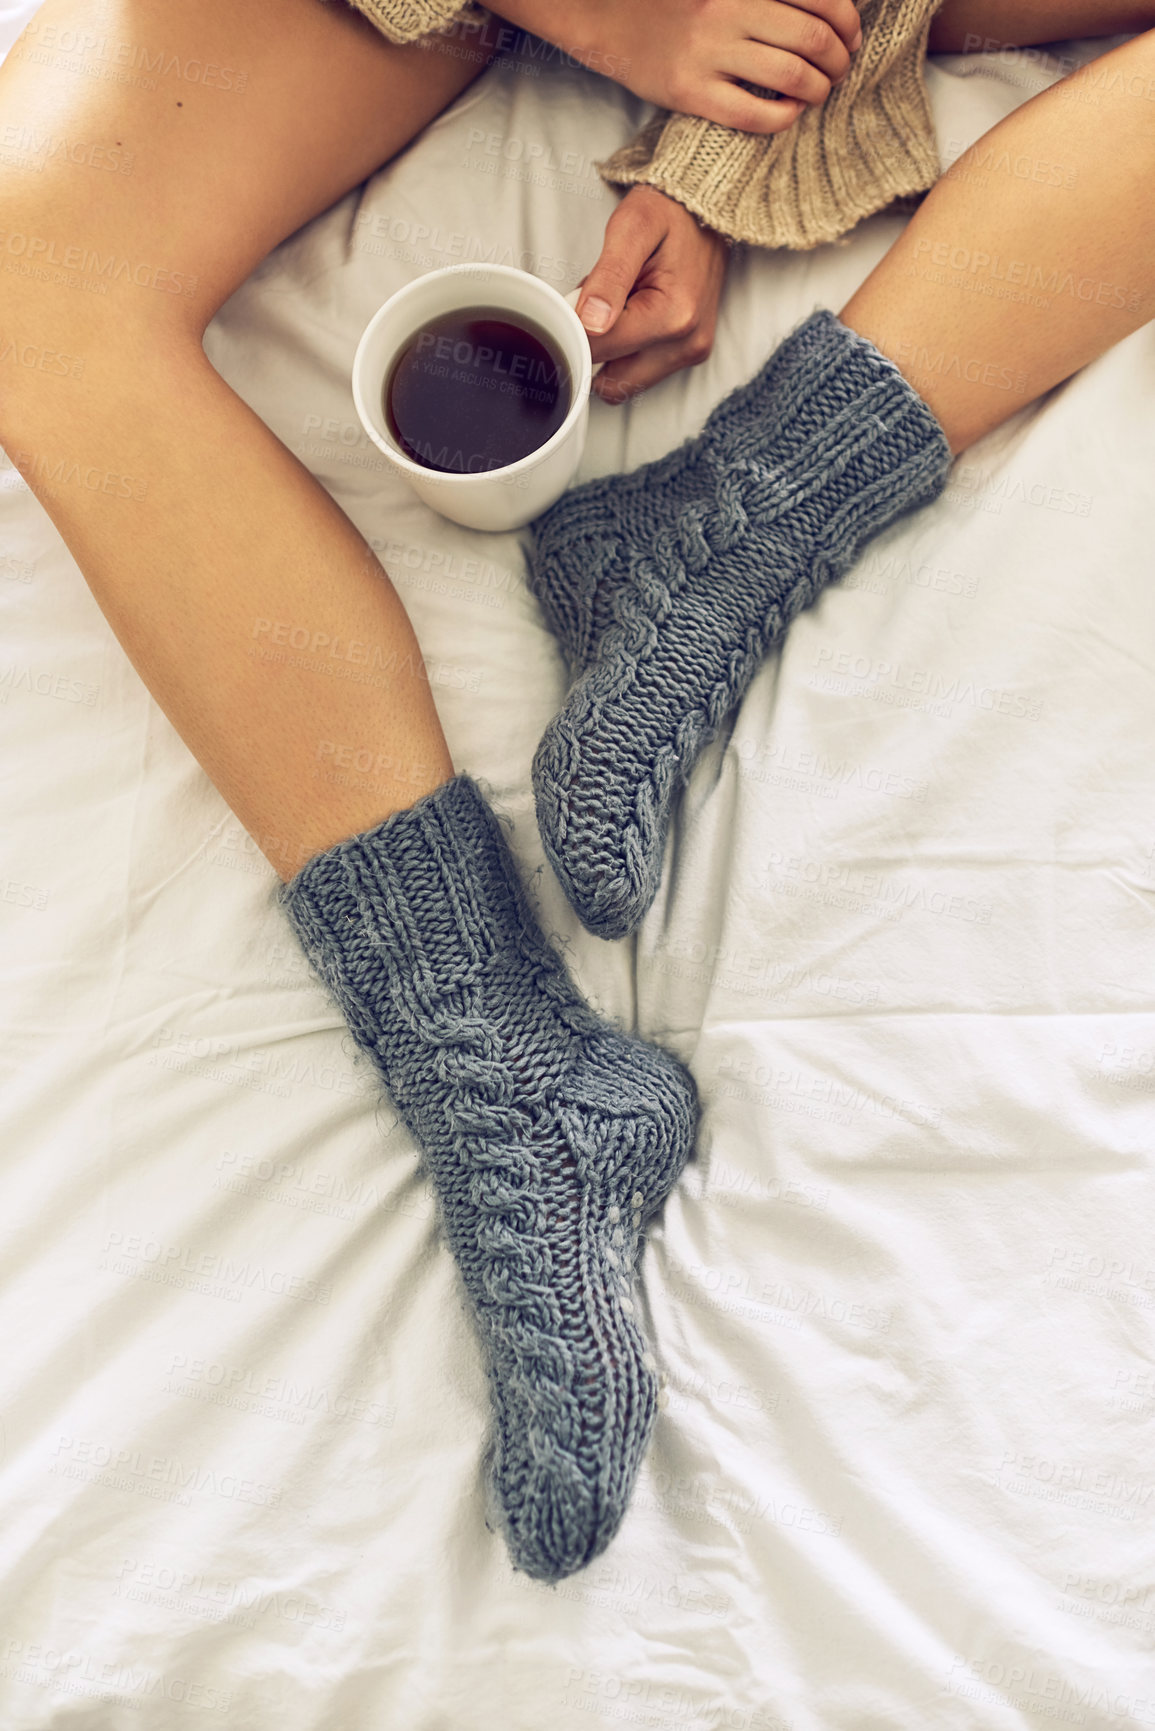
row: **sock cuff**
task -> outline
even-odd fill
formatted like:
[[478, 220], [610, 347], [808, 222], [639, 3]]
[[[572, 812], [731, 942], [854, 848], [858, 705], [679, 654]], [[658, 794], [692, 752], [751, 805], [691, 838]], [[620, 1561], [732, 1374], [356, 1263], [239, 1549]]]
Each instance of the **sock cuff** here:
[[[880, 431], [887, 433], [886, 417], [903, 426], [902, 444], [909, 450], [919, 448], [947, 468], [952, 460], [948, 442], [937, 417], [894, 362], [869, 339], [850, 329], [833, 313], [823, 308], [806, 318], [780, 346], [748, 388], [723, 402], [707, 424], [707, 435], [725, 447], [728, 454], [754, 456], [781, 437], [796, 448], [800, 440], [818, 456], [838, 424], [845, 425], [848, 417], [866, 413], [879, 418]], [[896, 449], [896, 458], [907, 453]]]
[[348, 839], [313, 858], [280, 892], [279, 899], [305, 948], [331, 989], [364, 982], [375, 1001], [392, 978], [434, 995], [450, 986], [464, 986], [500, 952], [521, 945], [532, 926], [516, 869], [497, 819], [472, 778], [459, 775], [371, 830]]
[[938, 419], [896, 366], [870, 340], [850, 330], [828, 311], [813, 314], [785, 341], [738, 402], [724, 404], [711, 434], [713, 463], [718, 473], [723, 537], [734, 539], [749, 516], [764, 527], [785, 519], [804, 531], [804, 542], [823, 558], [826, 578], [849, 566], [864, 542], [903, 513], [930, 501], [942, 491], [954, 460]]

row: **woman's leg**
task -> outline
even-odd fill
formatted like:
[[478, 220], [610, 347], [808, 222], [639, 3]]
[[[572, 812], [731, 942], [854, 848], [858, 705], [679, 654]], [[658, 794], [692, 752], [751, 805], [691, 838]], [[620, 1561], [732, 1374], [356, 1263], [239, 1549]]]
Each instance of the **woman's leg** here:
[[[1111, 51], [1010, 115], [936, 185], [898, 241], [837, 318], [819, 313], [785, 342], [756, 379], [717, 406], [700, 438], [647, 470], [590, 484], [565, 497], [537, 526], [533, 583], [549, 615], [581, 621], [587, 661], [565, 707], [544, 735], [533, 766], [538, 818], [547, 854], [584, 924], [599, 935], [620, 938], [636, 928], [657, 891], [673, 801], [707, 740], [742, 698], [761, 660], [802, 606], [850, 567], [867, 541], [900, 514], [925, 503], [944, 487], [951, 457], [1139, 327], [1155, 314], [1155, 227], [1143, 220], [1155, 174], [1155, 31]], [[1012, 171], [1024, 162], [1062, 171], [1056, 185]], [[996, 164], [979, 186], [970, 171], [980, 154]]]
[[1155, 25], [1155, 4], [1150, 0], [945, 0], [934, 16], [928, 45], [932, 53], [989, 51], [997, 47], [1020, 46], [1146, 30]]
[[841, 320], [891, 357], [934, 412], [956, 454], [1155, 316], [1155, 223], [1144, 220], [1155, 178], [1155, 32], [1149, 32], [1099, 58], [1013, 112], [965, 153], [938, 182], [892, 248], [842, 311]]
[[[7, 121], [132, 153], [132, 173], [94, 176], [56, 153], [36, 175], [0, 166], [0, 336], [76, 359], [79, 378], [9, 366], [0, 387], [0, 441], [56, 524], [139, 674], [284, 879], [323, 846], [364, 829], [445, 781], [453, 771], [410, 624], [387, 576], [331, 497], [210, 366], [200, 341], [211, 316], [273, 247], [396, 153], [477, 75], [482, 63], [428, 47], [394, 47], [343, 0], [196, 0], [108, 0], [95, 20], [90, 0], [47, 0], [0, 70], [0, 102]], [[366, 645], [366, 659], [397, 670], [360, 684], [259, 657], [262, 619]], [[395, 765], [373, 793], [317, 778], [319, 740], [372, 741]], [[90, 76], [126, 65], [135, 83]], [[107, 491], [91, 490], [93, 476], [111, 476]]]
[[[0, 258], [37, 257], [44, 281], [6, 272], [0, 279], [0, 334], [23, 352], [71, 356], [78, 377], [8, 371], [0, 437], [58, 526], [127, 652], [183, 737], [286, 880], [283, 908], [425, 1153], [447, 1233], [486, 1346], [497, 1425], [497, 1482], [513, 1558], [526, 1572], [552, 1580], [585, 1564], [609, 1543], [624, 1513], [655, 1416], [659, 1380], [630, 1297], [643, 1220], [659, 1209], [692, 1148], [696, 1114], [692, 1081], [668, 1054], [608, 1028], [584, 1004], [530, 915], [501, 829], [472, 781], [454, 776], [409, 623], [385, 575], [339, 508], [210, 367], [200, 342], [209, 317], [269, 249], [403, 145], [478, 69], [435, 48], [391, 49], [341, 0], [105, 0], [103, 45], [232, 76], [229, 89], [158, 75], [157, 90], [92, 80], [51, 62], [65, 32], [92, 33], [87, 0], [49, 0], [0, 78], [5, 117], [135, 153], [130, 181], [106, 180], [99, 204], [65, 164], [28, 179], [7, 168], [0, 175]], [[391, 675], [358, 685], [253, 656], [269, 619], [377, 651]], [[370, 795], [315, 780], [320, 740], [362, 741], [394, 757], [393, 790]], [[112, 264], [106, 296], [71, 287], [63, 271], [89, 249]]]

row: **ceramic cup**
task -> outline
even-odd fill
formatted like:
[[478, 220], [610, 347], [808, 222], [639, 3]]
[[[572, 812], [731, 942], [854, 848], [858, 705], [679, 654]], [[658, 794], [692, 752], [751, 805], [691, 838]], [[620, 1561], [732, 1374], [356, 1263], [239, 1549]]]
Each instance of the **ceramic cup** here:
[[[577, 290], [568, 300], [541, 279], [513, 267], [464, 264], [432, 271], [399, 290], [376, 312], [360, 339], [353, 364], [352, 387], [357, 413], [369, 437], [422, 501], [457, 524], [488, 531], [510, 530], [530, 522], [558, 499], [572, 479], [584, 451], [593, 371], [588, 337], [572, 306]], [[386, 379], [399, 352], [424, 324], [445, 314], [475, 306], [502, 310], [514, 321], [527, 318], [547, 333], [565, 360], [571, 383], [571, 404], [564, 422], [544, 444], [514, 464], [480, 473], [443, 473], [426, 468], [405, 454], [388, 427], [383, 399]]]

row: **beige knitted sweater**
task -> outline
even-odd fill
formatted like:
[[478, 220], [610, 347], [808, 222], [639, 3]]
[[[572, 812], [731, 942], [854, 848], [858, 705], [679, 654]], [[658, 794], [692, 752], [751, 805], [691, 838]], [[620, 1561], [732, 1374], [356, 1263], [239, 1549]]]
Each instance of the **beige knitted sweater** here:
[[[819, 108], [808, 108], [786, 132], [771, 138], [756, 137], [682, 114], [659, 113], [638, 137], [600, 166], [603, 177], [613, 186], [651, 185], [684, 205], [710, 227], [733, 239], [765, 247], [808, 249], [840, 237], [860, 221], [896, 201], [929, 189], [941, 171], [923, 75], [930, 22], [942, 0], [859, 0], [863, 39], [846, 78]], [[393, 41], [411, 41], [479, 12], [461, 0], [350, 0]]]

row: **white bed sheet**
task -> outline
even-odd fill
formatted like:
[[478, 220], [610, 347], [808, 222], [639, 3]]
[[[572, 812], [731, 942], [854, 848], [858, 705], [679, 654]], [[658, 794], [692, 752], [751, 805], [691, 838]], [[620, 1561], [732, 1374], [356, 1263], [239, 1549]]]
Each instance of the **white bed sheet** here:
[[[561, 662], [526, 590], [518, 536], [486, 537], [440, 522], [387, 476], [356, 423], [347, 378], [358, 333], [387, 294], [425, 268], [479, 255], [524, 264], [567, 289], [590, 264], [612, 201], [592, 165], [637, 126], [640, 105], [586, 73], [491, 73], [405, 157], [280, 248], [220, 313], [208, 337], [213, 362], [372, 539], [413, 613], [456, 764], [484, 779], [504, 812], [540, 914], [599, 1007], [671, 1045], [694, 1067], [705, 1105], [700, 1147], [647, 1250], [644, 1287], [670, 1391], [629, 1517], [606, 1557], [556, 1590], [516, 1577], [485, 1518], [486, 1391], [477, 1349], [413, 1148], [274, 905], [275, 877], [132, 672], [50, 521], [11, 467], [0, 471], [3, 1009], [0, 1339], [5, 1340], [0, 1595], [0, 1720], [11, 1731], [229, 1726], [251, 1731], [579, 1731], [602, 1722], [680, 1731], [1021, 1731], [1050, 1720], [1102, 1730], [1155, 1724], [1152, 1153], [1155, 1100], [1155, 652], [1150, 520], [1155, 330], [1148, 327], [963, 459], [943, 500], [892, 530], [802, 618], [695, 774], [673, 837], [663, 891], [637, 942], [608, 946], [583, 934], [542, 862], [528, 782], [533, 747], [564, 693]], [[815, 305], [839, 306], [900, 230], [887, 216], [815, 255], [740, 259], [712, 361], [621, 412], [595, 405], [585, 474], [637, 465], [672, 446]], [[931, 90], [947, 156], [1058, 73], [1041, 55], [938, 62]], [[29, 6], [0, 20], [11, 42]]]

